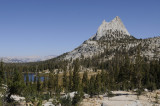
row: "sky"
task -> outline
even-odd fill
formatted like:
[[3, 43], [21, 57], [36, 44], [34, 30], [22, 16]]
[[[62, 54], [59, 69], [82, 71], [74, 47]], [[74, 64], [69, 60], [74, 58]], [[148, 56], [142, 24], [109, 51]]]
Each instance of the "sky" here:
[[108, 22], [112, 20], [114, 17], [119, 16], [130, 34], [137, 38], [147, 38], [151, 37], [160, 36], [160, 0], [0, 0], [0, 57], [9, 56], [38, 56], [59, 55], [72, 50], [94, 35], [104, 19]]

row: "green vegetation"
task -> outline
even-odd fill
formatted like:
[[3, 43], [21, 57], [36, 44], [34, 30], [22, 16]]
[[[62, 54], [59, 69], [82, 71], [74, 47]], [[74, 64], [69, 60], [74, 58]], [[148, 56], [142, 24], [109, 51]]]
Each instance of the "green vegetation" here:
[[5, 83], [5, 74], [3, 62], [1, 60], [0, 65], [0, 85], [4, 83]]
[[62, 106], [72, 106], [72, 101], [70, 96], [68, 94], [67, 97], [64, 97], [60, 99], [60, 102]]
[[[10, 97], [12, 95], [17, 95], [25, 97], [27, 102], [37, 103], [41, 106], [42, 100], [48, 100], [53, 97], [56, 103], [60, 103], [65, 106], [76, 105], [82, 100], [84, 93], [89, 94], [91, 98], [95, 95], [99, 95], [108, 92], [108, 97], [112, 96], [110, 90], [129, 90], [138, 89], [136, 94], [140, 95], [145, 87], [150, 90], [160, 89], [160, 60], [150, 60], [140, 55], [141, 46], [139, 46], [135, 49], [136, 55], [132, 59], [130, 54], [134, 51], [125, 52], [125, 50], [117, 51], [114, 57], [110, 60], [104, 61], [104, 57], [111, 53], [105, 50], [105, 52], [95, 56], [91, 58], [84, 58], [73, 60], [63, 61], [59, 58], [54, 59], [43, 62], [33, 63], [19, 64], [5, 64], [1, 61], [0, 68], [0, 85], [7, 85], [8, 96], [6, 97], [7, 99], [0, 98], [1, 104], [4, 102], [13, 103]], [[72, 99], [68, 96], [64, 98], [60, 96], [62, 92], [66, 94], [70, 92], [78, 91]], [[44, 81], [42, 82], [40, 78], [41, 74], [38, 72], [42, 72], [44, 70], [48, 70], [51, 72], [48, 74], [44, 74]], [[36, 76], [34, 81], [29, 81], [29, 72], [34, 72]], [[27, 73], [26, 81], [24, 81], [23, 73]], [[92, 75], [90, 74], [96, 72], [96, 74]], [[3, 90], [0, 91], [1, 93]], [[89, 69], [89, 71], [86, 70]], [[83, 70], [83, 75], [82, 73]]]

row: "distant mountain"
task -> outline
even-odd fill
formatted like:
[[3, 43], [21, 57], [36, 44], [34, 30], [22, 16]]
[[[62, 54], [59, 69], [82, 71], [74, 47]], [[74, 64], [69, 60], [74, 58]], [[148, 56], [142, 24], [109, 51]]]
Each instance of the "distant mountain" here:
[[36, 62], [48, 60], [57, 57], [54, 55], [51, 55], [47, 56], [32, 56], [18, 57], [0, 57], [1, 60], [3, 60], [3, 62], [8, 63], [23, 63], [32, 62]]
[[160, 37], [157, 37], [145, 39], [138, 39], [130, 35], [120, 18], [117, 16], [110, 22], [103, 21], [102, 23], [98, 29], [97, 33], [87, 40], [82, 44], [78, 47], [72, 51], [67, 53], [62, 56], [62, 59], [71, 59], [91, 57], [106, 52], [107, 56], [103, 58], [105, 58], [105, 60], [109, 60], [113, 58], [114, 57], [116, 53], [120, 52], [125, 51], [129, 53], [130, 57], [134, 57], [136, 54], [136, 48], [139, 46], [141, 46], [141, 51], [140, 49], [141, 55], [142, 56], [144, 56], [151, 60], [152, 59], [154, 58], [159, 59], [160, 57]]
[[[78, 47], [72, 51], [64, 54], [58, 57], [57, 58], [61, 60], [67, 60], [79, 58], [86, 58], [100, 55], [105, 53], [103, 60], [111, 60], [117, 53], [121, 53], [125, 51], [127, 53], [128, 53], [131, 58], [134, 58], [136, 55], [136, 51], [139, 46], [140, 48], [140, 52], [141, 56], [143, 56], [149, 59], [150, 60], [155, 59], [159, 59], [160, 57], [160, 36], [152, 38], [144, 39], [138, 39], [131, 35], [130, 34], [119, 17], [117, 15], [112, 21], [108, 22], [105, 21], [105, 19], [99, 27], [95, 35], [94, 35], [87, 40], [85, 41]], [[43, 61], [57, 57], [53, 55], [54, 56], [46, 56], [42, 57], [38, 56], [24, 57], [6, 57], [0, 58], [1, 60], [2, 58], [4, 62], [11, 63], [15, 63], [34, 62]]]

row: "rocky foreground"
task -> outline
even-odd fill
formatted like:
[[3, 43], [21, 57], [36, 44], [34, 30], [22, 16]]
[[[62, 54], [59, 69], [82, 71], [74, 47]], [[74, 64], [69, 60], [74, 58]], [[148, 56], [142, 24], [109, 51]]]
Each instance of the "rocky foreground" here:
[[[96, 96], [92, 98], [89, 98], [89, 96], [86, 96], [85, 99], [84, 99], [80, 102], [78, 106], [160, 106], [160, 90], [155, 90], [157, 91], [150, 92], [146, 91], [144, 92], [139, 96], [137, 96], [136, 92], [128, 91], [112, 91], [113, 96], [112, 97], [108, 97], [107, 94]], [[23, 99], [22, 97], [14, 96], [13, 95], [14, 100], [20, 103], [18, 106], [23, 106], [27, 104], [28, 105], [35, 105], [31, 103], [26, 103], [25, 100], [21, 100]], [[49, 101], [42, 101], [42, 106], [56, 106], [52, 103], [53, 101], [53, 99], [49, 99]], [[71, 93], [70, 92], [70, 97], [73, 98], [75, 92]], [[58, 105], [61, 106], [61, 104]], [[86, 93], [85, 95], [87, 95]]]
[[113, 91], [113, 94], [115, 94], [115, 96], [108, 98], [108, 97], [104, 95], [100, 95], [98, 98], [94, 97], [96, 98], [91, 98], [83, 99], [83, 100], [80, 104], [80, 106], [160, 106], [160, 90], [156, 90], [158, 91], [150, 92], [144, 92], [142, 95], [138, 96], [137, 96], [135, 92], [118, 91]]

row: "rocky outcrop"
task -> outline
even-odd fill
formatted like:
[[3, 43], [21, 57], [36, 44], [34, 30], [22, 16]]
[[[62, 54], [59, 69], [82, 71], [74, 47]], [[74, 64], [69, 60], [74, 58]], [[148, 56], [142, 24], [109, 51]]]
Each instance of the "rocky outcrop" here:
[[[130, 36], [129, 32], [127, 30], [119, 17], [118, 16], [114, 18], [111, 22], [107, 22], [104, 20], [98, 29], [97, 33], [90, 39], [96, 40], [100, 40], [99, 39], [107, 34], [111, 34], [112, 32], [114, 33], [115, 32], [120, 32], [121, 34]], [[112, 36], [113, 35], [115, 34], [112, 34]]]
[[121, 51], [125, 50], [127, 52], [131, 52], [131, 56], [135, 56], [136, 53], [135, 50], [139, 44], [141, 47], [141, 55], [146, 57], [150, 59], [156, 58], [156, 59], [160, 58], [160, 37], [157, 37], [145, 39], [137, 39], [130, 35], [129, 33], [123, 24], [120, 18], [117, 16], [110, 22], [103, 21], [99, 28], [98, 29], [97, 33], [82, 44], [79, 47], [68, 53], [64, 56], [64, 59], [73, 59], [85, 57], [91, 57], [97, 55], [106, 51], [106, 50], [111, 53], [108, 57], [108, 59], [112, 59], [115, 53], [115, 51]]

